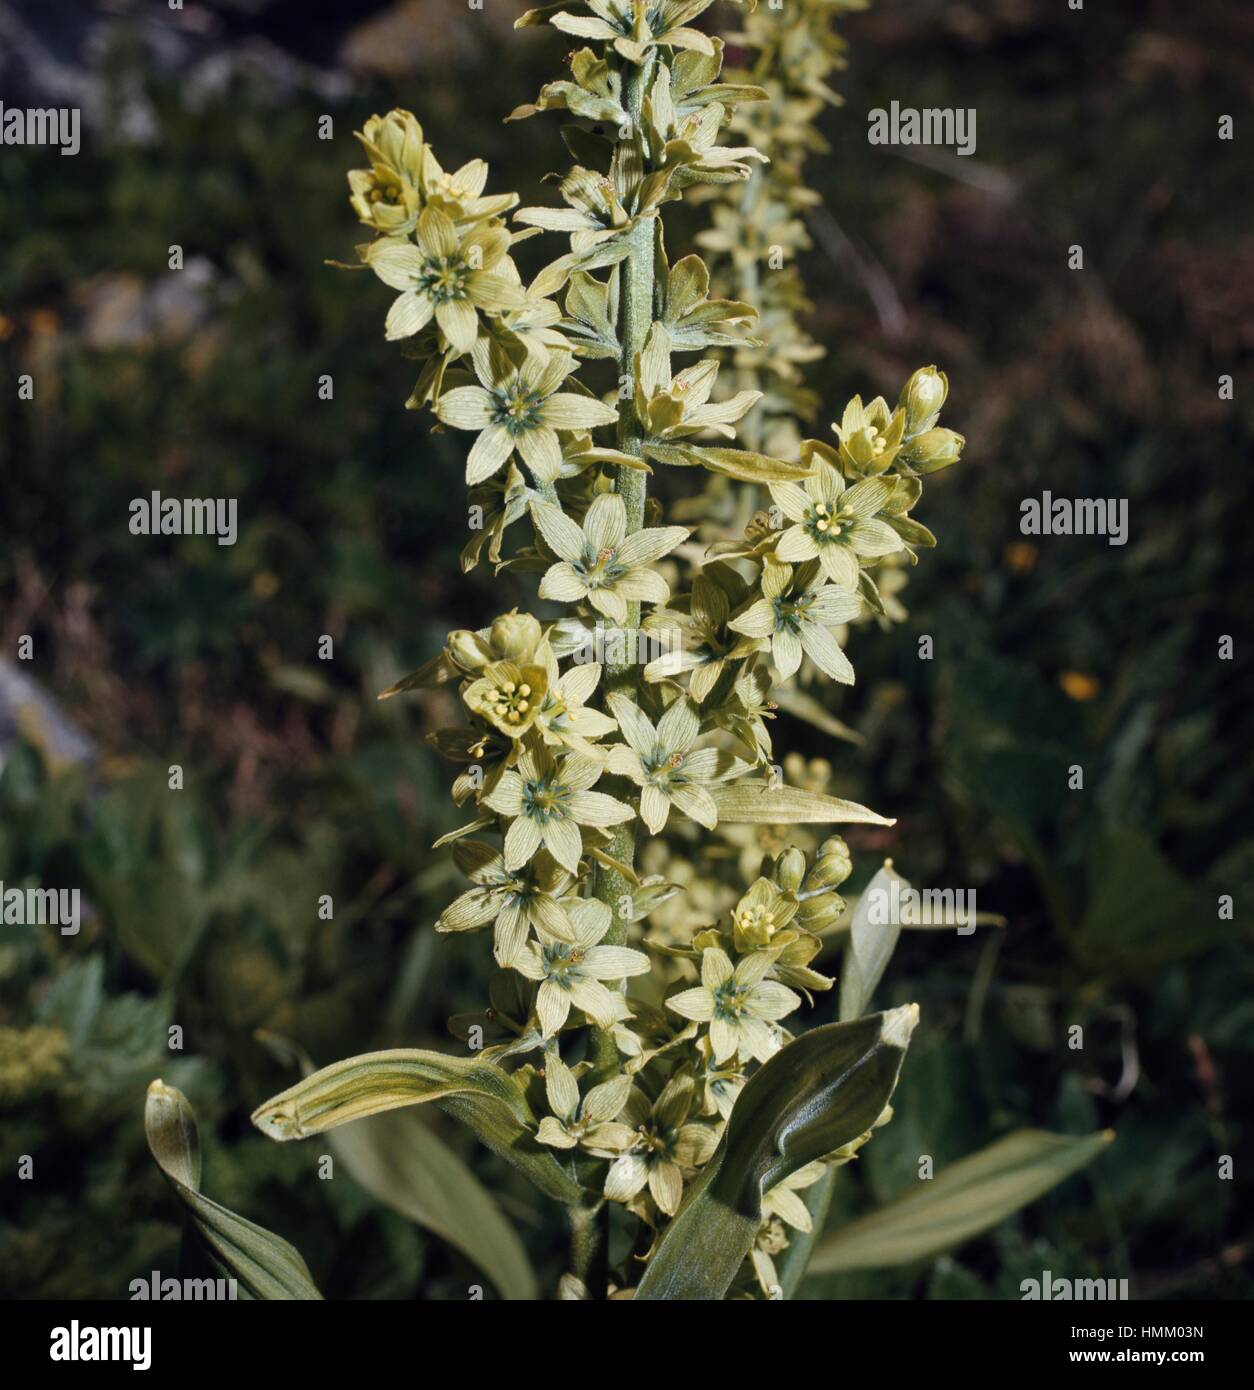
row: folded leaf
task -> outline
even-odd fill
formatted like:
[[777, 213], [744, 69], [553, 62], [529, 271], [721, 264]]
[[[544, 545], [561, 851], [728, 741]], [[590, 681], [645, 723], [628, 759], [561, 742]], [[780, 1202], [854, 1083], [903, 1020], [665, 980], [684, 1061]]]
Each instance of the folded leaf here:
[[839, 1009], [840, 1017], [845, 1020], [857, 1018], [863, 1013], [888, 964], [901, 931], [900, 921], [886, 920], [897, 915], [886, 910], [894, 881], [899, 891], [909, 888], [908, 882], [893, 870], [889, 860], [877, 871], [861, 896], [854, 911], [841, 974]]
[[257, 1108], [251, 1120], [270, 1137], [282, 1141], [306, 1137], [361, 1118], [428, 1101], [466, 1124], [487, 1146], [523, 1171], [546, 1194], [566, 1203], [579, 1201], [580, 1186], [558, 1165], [552, 1154], [534, 1142], [536, 1123], [523, 1093], [508, 1073], [489, 1062], [412, 1049], [399, 1049], [363, 1054], [321, 1069]]
[[455, 666], [445, 651], [441, 651], [417, 670], [407, 675], [379, 693], [376, 698], [381, 701], [391, 698], [398, 694], [420, 689], [428, 689], [462, 677], [464, 673]]
[[[539, 1296], [536, 1279], [520, 1239], [494, 1199], [469, 1168], [416, 1113], [376, 1115], [334, 1132], [327, 1140], [332, 1154], [356, 1183], [376, 1199], [455, 1246], [485, 1272], [505, 1299], [530, 1300]], [[288, 1041], [269, 1033], [260, 1036], [282, 1059], [295, 1062], [307, 1077], [316, 1069], [306, 1053]]]
[[751, 1077], [735, 1103], [720, 1145], [660, 1242], [636, 1292], [637, 1300], [717, 1300], [723, 1297], [752, 1246], [762, 1220], [762, 1199], [769, 1189], [805, 1165], [836, 1150], [871, 1128], [891, 1097], [918, 1013], [917, 1005], [817, 1028], [790, 1042]]
[[237, 1281], [249, 1296], [262, 1300], [316, 1300], [322, 1298], [301, 1255], [284, 1239], [234, 1213], [200, 1194], [200, 1145], [194, 1110], [181, 1091], [156, 1079], [149, 1085], [145, 1108], [145, 1129], [150, 1150], [176, 1195], [180, 1198], [211, 1260]]
[[957, 1162], [884, 1207], [826, 1237], [817, 1245], [810, 1264], [810, 1273], [830, 1273], [895, 1266], [933, 1257], [978, 1235], [1035, 1200], [1092, 1161], [1115, 1137], [1111, 1130], [1075, 1138], [1033, 1130], [1020, 1130]]
[[805, 479], [814, 470], [806, 463], [793, 463], [748, 451], [721, 447], [684, 446], [684, 450], [692, 463], [700, 464], [711, 471], [740, 481], [764, 483]]
[[860, 804], [825, 794], [787, 786], [773, 787], [766, 782], [742, 781], [710, 787], [710, 792], [716, 803], [720, 822], [727, 824], [867, 823], [890, 826], [896, 821], [881, 816]]

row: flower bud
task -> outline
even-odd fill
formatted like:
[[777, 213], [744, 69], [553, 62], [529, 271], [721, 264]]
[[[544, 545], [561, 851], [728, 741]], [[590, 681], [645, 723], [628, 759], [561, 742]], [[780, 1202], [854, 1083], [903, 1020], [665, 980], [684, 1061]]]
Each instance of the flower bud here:
[[947, 376], [933, 365], [916, 370], [903, 388], [898, 404], [906, 413], [906, 437], [910, 438], [930, 429], [934, 426], [940, 410], [947, 396], [948, 387]]
[[805, 881], [807, 890], [822, 888], [836, 888], [847, 879], [852, 871], [852, 860], [847, 844], [839, 835], [826, 840], [820, 847], [814, 863]]
[[362, 141], [368, 151], [389, 169], [407, 176], [413, 184], [417, 185], [422, 170], [424, 138], [421, 126], [411, 113], [402, 109], [394, 109], [384, 117], [372, 116], [363, 126]]
[[800, 887], [806, 873], [806, 857], [798, 847], [791, 846], [778, 856], [775, 862], [773, 877], [776, 884], [783, 890], [796, 892]]
[[902, 449], [899, 459], [920, 475], [930, 474], [945, 468], [957, 462], [965, 443], [964, 437], [955, 431], [945, 428], [933, 428], [918, 436]]
[[514, 610], [498, 618], [492, 624], [490, 641], [494, 656], [500, 660], [526, 661], [530, 659], [541, 639], [542, 631], [540, 624], [534, 616]]
[[492, 654], [482, 639], [474, 631], [458, 630], [449, 634], [447, 641], [447, 649], [451, 658], [464, 672], [479, 672], [492, 660]]
[[818, 934], [833, 926], [842, 916], [846, 909], [846, 902], [839, 894], [832, 892], [803, 900], [799, 907], [796, 919], [797, 925], [809, 932]]

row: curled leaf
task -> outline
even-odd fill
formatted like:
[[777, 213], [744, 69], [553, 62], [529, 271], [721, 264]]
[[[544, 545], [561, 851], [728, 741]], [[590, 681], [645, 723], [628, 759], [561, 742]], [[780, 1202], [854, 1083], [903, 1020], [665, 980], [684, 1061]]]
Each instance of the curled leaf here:
[[185, 1208], [196, 1233], [212, 1261], [235, 1279], [247, 1294], [259, 1300], [314, 1300], [322, 1298], [301, 1255], [287, 1241], [200, 1194], [200, 1156], [199, 1135], [194, 1111], [182, 1092], [156, 1079], [149, 1085], [145, 1107], [145, 1129], [150, 1151]]
[[548, 1195], [567, 1203], [579, 1201], [580, 1187], [534, 1139], [535, 1120], [523, 1092], [509, 1074], [489, 1062], [412, 1049], [397, 1049], [363, 1054], [321, 1069], [263, 1104], [252, 1114], [253, 1123], [271, 1138], [281, 1141], [303, 1138], [366, 1117], [425, 1102], [436, 1102], [442, 1110], [466, 1124], [486, 1145], [520, 1169]]

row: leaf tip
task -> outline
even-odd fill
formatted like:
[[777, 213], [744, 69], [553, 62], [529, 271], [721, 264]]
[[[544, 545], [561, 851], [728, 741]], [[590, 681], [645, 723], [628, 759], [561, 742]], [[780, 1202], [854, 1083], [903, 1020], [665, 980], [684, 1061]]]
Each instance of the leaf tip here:
[[918, 1021], [920, 1012], [916, 1002], [885, 1012], [881, 1029], [881, 1040], [887, 1044], [905, 1050]]

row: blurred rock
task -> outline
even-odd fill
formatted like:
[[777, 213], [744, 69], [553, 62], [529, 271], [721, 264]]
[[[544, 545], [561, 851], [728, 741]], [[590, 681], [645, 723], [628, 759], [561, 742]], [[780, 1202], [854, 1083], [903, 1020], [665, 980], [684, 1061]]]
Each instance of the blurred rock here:
[[214, 267], [205, 257], [193, 256], [186, 261], [183, 270], [149, 282], [134, 274], [110, 274], [87, 283], [76, 295], [83, 312], [81, 339], [90, 348], [144, 347], [181, 342], [206, 322], [210, 312], [210, 289], [218, 278]]
[[8, 752], [20, 736], [39, 750], [51, 770], [97, 761], [97, 749], [93, 741], [81, 732], [34, 680], [13, 663], [0, 657], [0, 769], [5, 764]]

